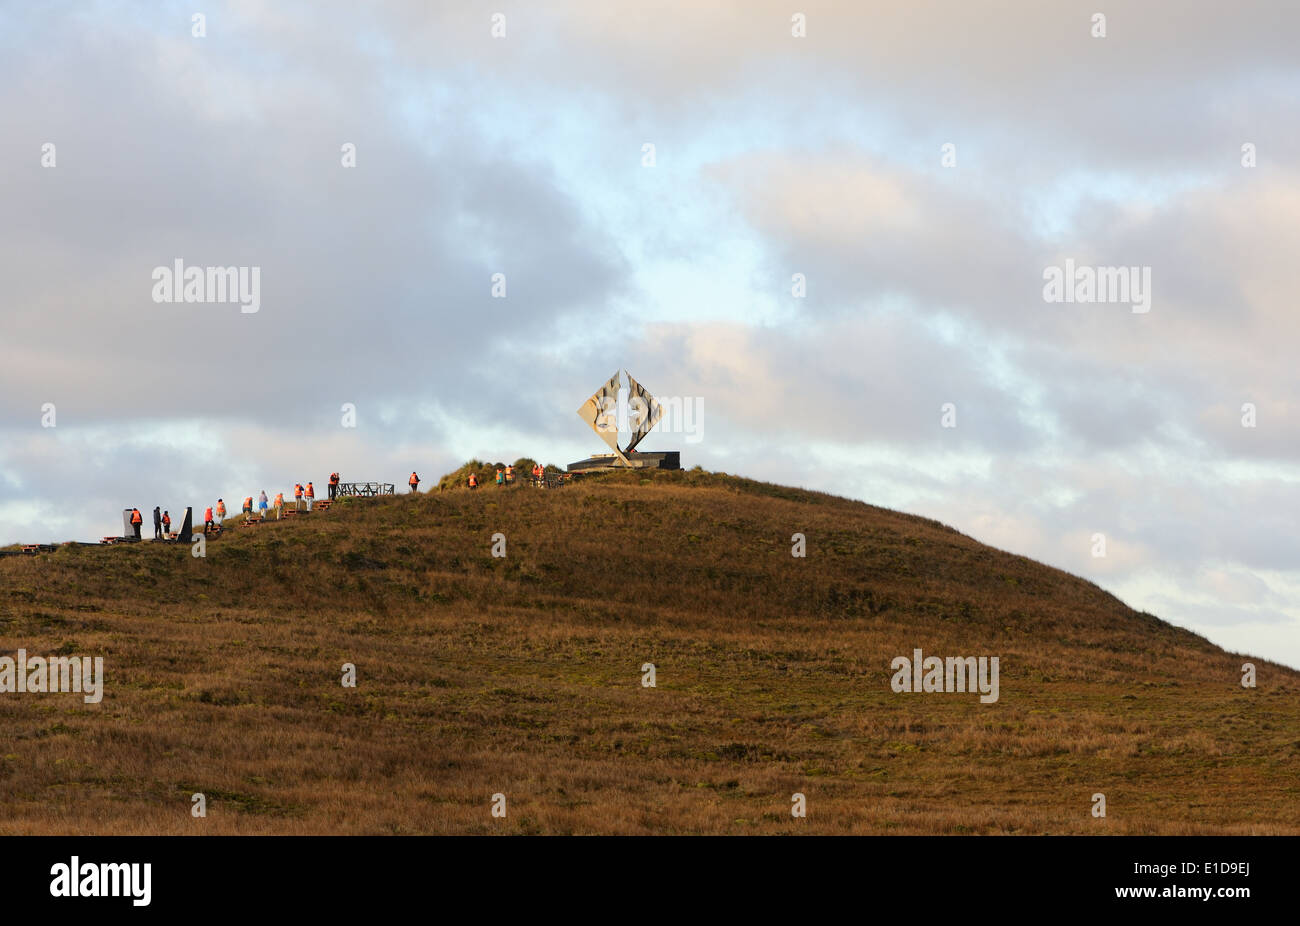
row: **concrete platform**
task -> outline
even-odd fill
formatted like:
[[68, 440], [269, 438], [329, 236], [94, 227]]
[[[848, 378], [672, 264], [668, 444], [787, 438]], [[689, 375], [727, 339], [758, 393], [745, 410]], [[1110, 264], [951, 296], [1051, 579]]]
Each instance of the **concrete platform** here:
[[[676, 470], [680, 469], [680, 451], [653, 452], [647, 451], [636, 451], [626, 456], [634, 469], [655, 469]], [[612, 454], [599, 454], [584, 460], [569, 464], [566, 470], [570, 473], [617, 471], [624, 471], [628, 469]]]

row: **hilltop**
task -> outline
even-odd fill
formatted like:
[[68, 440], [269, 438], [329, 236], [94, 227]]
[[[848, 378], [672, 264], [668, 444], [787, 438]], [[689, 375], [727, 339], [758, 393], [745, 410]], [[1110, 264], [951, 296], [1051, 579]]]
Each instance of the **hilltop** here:
[[[1088, 581], [985, 545], [937, 522], [844, 499], [717, 474], [684, 471], [591, 476], [557, 490], [466, 488], [446, 477], [443, 491], [343, 502], [302, 519], [228, 531], [198, 559], [180, 546], [61, 547], [56, 553], [0, 559], [0, 653], [103, 655], [106, 678], [103, 702], [85, 705], [77, 694], [0, 694], [0, 833], [1300, 833], [1300, 673], [1257, 659], [1258, 688], [1241, 688], [1241, 658], [1125, 604]], [[1000, 657], [1000, 699], [983, 705], [976, 694], [894, 693], [890, 661], [914, 653]], [[807, 818], [791, 818], [793, 793], [807, 795]], [[190, 816], [194, 792], [207, 796], [207, 818]], [[1106, 794], [1107, 817], [1092, 817], [1092, 794]], [[357, 687], [340, 685], [343, 663], [356, 665]], [[806, 536], [806, 558], [791, 556], [793, 534]], [[490, 815], [495, 793], [507, 799], [505, 819]], [[492, 556], [493, 534], [505, 535], [506, 557]], [[654, 664], [656, 687], [643, 687], [644, 664]]]

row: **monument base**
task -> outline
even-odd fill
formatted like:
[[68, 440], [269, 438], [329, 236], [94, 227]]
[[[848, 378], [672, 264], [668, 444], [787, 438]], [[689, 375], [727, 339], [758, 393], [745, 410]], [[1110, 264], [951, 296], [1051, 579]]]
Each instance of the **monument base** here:
[[655, 452], [637, 451], [626, 455], [630, 466], [626, 466], [613, 454], [599, 454], [568, 465], [567, 469], [568, 473], [580, 473], [652, 469], [680, 470], [680, 452], [676, 451]]

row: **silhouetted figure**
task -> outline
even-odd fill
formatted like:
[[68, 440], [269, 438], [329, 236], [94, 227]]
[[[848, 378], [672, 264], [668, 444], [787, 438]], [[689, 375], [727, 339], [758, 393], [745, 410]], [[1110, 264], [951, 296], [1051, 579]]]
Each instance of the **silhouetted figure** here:
[[156, 506], [153, 512], [153, 517], [155, 533], [155, 540], [159, 540], [163, 539], [162, 524], [162, 520], [160, 506]]

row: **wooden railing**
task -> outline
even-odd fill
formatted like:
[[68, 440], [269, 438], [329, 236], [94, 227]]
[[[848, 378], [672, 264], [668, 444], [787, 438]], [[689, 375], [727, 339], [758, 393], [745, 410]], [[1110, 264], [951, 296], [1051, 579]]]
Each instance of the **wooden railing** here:
[[346, 483], [340, 482], [337, 488], [337, 497], [375, 497], [395, 494], [395, 485], [387, 483]]

